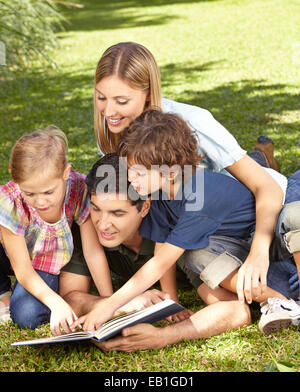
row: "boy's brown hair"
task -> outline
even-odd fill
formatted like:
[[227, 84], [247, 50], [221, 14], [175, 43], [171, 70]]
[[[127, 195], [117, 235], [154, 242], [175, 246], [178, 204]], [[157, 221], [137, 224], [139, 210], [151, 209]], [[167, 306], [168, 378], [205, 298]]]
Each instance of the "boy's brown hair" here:
[[140, 164], [150, 169], [152, 165], [166, 165], [170, 167], [178, 165], [183, 169], [185, 165], [190, 165], [195, 169], [202, 159], [198, 152], [198, 143], [196, 135], [179, 115], [172, 113], [164, 113], [158, 108], [146, 110], [127, 127], [120, 138], [117, 152], [119, 156], [127, 157], [129, 164]]

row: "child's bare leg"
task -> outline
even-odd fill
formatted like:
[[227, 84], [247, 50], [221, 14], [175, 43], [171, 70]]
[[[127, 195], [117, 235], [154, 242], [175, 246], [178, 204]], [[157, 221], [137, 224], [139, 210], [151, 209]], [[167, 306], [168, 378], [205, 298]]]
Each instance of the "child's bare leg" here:
[[[237, 269], [231, 273], [226, 279], [222, 281], [220, 285], [227, 290], [232, 291], [230, 292], [236, 293], [236, 289], [238, 273], [238, 269]], [[268, 298], [273, 297], [281, 298], [285, 299], [286, 297], [280, 293], [272, 289], [267, 286], [265, 293], [257, 296], [254, 299], [255, 301], [260, 303], [264, 301]]]

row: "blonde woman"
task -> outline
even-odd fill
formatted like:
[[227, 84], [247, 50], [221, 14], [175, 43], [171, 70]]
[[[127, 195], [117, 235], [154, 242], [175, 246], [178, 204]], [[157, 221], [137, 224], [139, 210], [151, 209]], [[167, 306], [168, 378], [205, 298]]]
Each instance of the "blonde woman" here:
[[[247, 155], [246, 151], [241, 148], [233, 136], [217, 121], [213, 117], [210, 112], [198, 107], [176, 102], [161, 97], [161, 90], [160, 73], [154, 57], [148, 49], [141, 45], [133, 42], [122, 42], [108, 48], [101, 57], [98, 63], [95, 74], [94, 117], [94, 126], [97, 143], [101, 153], [107, 153], [115, 151], [119, 137], [125, 128], [146, 109], [152, 106], [161, 108], [165, 112], [172, 112], [180, 115], [197, 134], [199, 143], [199, 153], [205, 157], [203, 164], [210, 170], [231, 175], [248, 187], [254, 195], [256, 200], [256, 228], [249, 256], [239, 272], [237, 284], [237, 291], [240, 301], [246, 300], [251, 303], [254, 291], [257, 295], [266, 290], [266, 276], [269, 264], [269, 248], [277, 215], [283, 203], [286, 186], [286, 178], [272, 169], [265, 169]], [[262, 154], [263, 159], [267, 157], [265, 166], [275, 167], [272, 154]]]

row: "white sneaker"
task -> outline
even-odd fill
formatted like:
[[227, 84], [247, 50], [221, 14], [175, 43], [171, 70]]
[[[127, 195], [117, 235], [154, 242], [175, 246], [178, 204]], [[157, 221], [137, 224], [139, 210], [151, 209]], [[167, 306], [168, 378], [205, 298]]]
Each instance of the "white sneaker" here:
[[291, 324], [296, 325], [300, 324], [300, 306], [296, 302], [291, 299], [287, 300], [279, 298], [269, 298], [261, 304], [261, 311], [262, 315], [258, 325], [259, 328], [262, 333], [267, 334], [276, 332], [284, 328], [288, 328]]

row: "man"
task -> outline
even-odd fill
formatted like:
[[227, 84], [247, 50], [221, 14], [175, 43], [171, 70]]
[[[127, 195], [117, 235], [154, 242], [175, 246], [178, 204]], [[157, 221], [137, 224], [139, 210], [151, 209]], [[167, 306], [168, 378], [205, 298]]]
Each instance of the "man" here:
[[[91, 194], [91, 216], [97, 232], [100, 243], [104, 246], [109, 265], [112, 271], [126, 279], [130, 277], [153, 256], [154, 248], [154, 243], [141, 237], [138, 232], [139, 227], [150, 206], [149, 200], [141, 200], [133, 201], [129, 199], [127, 193], [129, 184], [126, 184], [126, 190], [116, 189], [116, 197], [112, 200], [99, 198], [96, 194]], [[250, 324], [251, 320], [250, 313], [248, 306], [237, 301], [236, 295], [222, 288], [208, 291], [204, 300], [209, 306], [193, 315], [199, 320], [196, 324], [200, 327], [194, 328], [189, 320], [177, 323], [176, 334], [180, 331], [180, 339], [195, 337], [207, 337], [222, 333], [227, 330]], [[103, 300], [101, 297], [89, 294], [92, 280], [87, 267], [82, 258], [74, 257], [61, 273], [60, 282], [60, 294], [72, 307], [76, 314], [80, 316], [89, 312], [97, 302]], [[100, 180], [96, 177], [98, 167], [110, 165], [118, 172], [119, 158], [113, 154], [108, 154], [94, 165], [87, 179], [88, 187], [91, 188], [92, 184], [88, 185], [90, 181]], [[133, 304], [133, 306], [147, 306], [167, 297], [157, 290], [149, 292], [141, 298], [138, 305]], [[178, 276], [182, 268], [190, 283], [196, 288], [204, 288], [198, 275], [186, 269], [182, 261], [179, 261]], [[187, 317], [180, 315], [175, 321], [179, 321]], [[142, 325], [145, 331], [150, 327]], [[191, 331], [186, 328], [186, 324], [190, 327]], [[73, 241], [78, 244], [76, 237]], [[186, 332], [183, 336], [181, 329]], [[128, 329], [123, 332], [128, 334]]]

